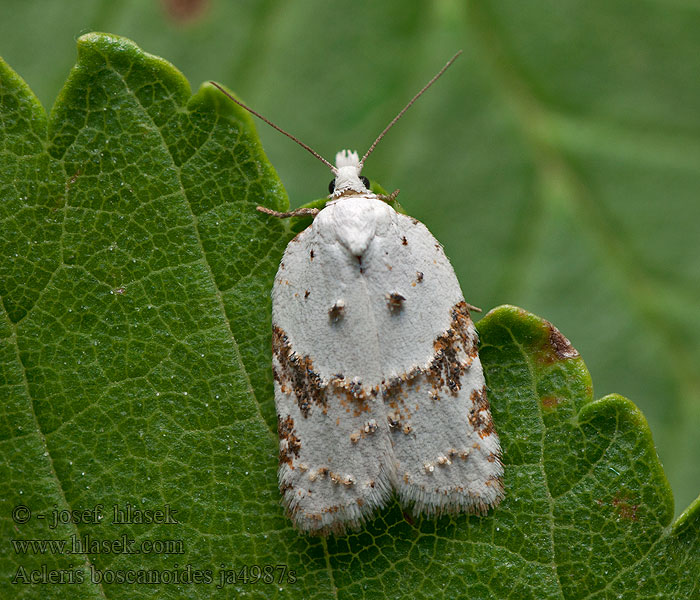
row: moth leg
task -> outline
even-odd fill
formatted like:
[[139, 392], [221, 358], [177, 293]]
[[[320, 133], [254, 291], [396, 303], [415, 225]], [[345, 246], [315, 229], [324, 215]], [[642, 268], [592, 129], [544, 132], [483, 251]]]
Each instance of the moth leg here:
[[481, 313], [482, 311], [482, 309], [467, 302], [465, 302], [466, 305], [469, 311]]
[[389, 203], [396, 199], [400, 191], [398, 188], [391, 193], [387, 195], [378, 195], [377, 197], [381, 200], [385, 202]]
[[286, 218], [304, 216], [310, 216], [315, 217], [320, 210], [316, 208], [301, 208], [287, 212], [280, 212], [261, 206], [257, 206], [256, 210], [262, 213], [270, 215], [279, 218]]

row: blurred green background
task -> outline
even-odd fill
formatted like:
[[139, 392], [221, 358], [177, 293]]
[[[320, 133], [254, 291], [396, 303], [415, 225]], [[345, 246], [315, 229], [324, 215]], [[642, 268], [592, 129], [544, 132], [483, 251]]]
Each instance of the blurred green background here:
[[[388, 189], [401, 188], [400, 200], [407, 212], [423, 221], [446, 247], [468, 301], [486, 309], [505, 303], [517, 304], [554, 322], [581, 352], [593, 376], [596, 397], [616, 391], [632, 399], [646, 414], [675, 495], [677, 514], [700, 492], [700, 45], [700, 3], [693, 0], [561, 0], [425, 1], [307, 0], [303, 2], [210, 0], [0, 0], [0, 53], [50, 109], [75, 59], [75, 39], [94, 29], [130, 37], [146, 51], [163, 57], [182, 70], [195, 89], [208, 78], [224, 83], [248, 103], [329, 158], [345, 146], [363, 152], [388, 121], [458, 48], [465, 52], [449, 73], [406, 115], [370, 158], [364, 172]], [[282, 136], [260, 123], [262, 142], [295, 207], [325, 194], [330, 175], [323, 166]]]

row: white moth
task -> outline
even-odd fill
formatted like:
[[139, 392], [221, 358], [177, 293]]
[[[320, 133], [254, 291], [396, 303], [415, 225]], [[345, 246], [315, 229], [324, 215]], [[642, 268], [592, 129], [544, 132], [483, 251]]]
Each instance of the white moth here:
[[405, 107], [374, 142], [363, 158], [345, 149], [336, 155], [334, 166], [298, 140], [230, 96], [236, 102], [299, 143], [329, 166], [334, 175], [329, 200], [322, 210], [308, 208], [281, 214], [259, 206], [258, 210], [279, 217], [314, 214], [314, 222], [287, 245], [272, 290], [273, 367], [279, 438], [279, 485], [289, 517], [301, 532], [325, 535], [359, 527], [365, 519], [387, 504], [394, 490], [403, 505], [411, 505], [415, 514], [433, 515], [448, 512], [484, 513], [503, 499], [501, 450], [490, 412], [477, 345], [477, 334], [454, 272], [439, 243], [421, 222], [395, 211], [388, 203], [398, 192], [386, 197], [370, 192], [368, 180], [360, 175], [366, 157], [402, 114], [454, 62], [459, 52]]

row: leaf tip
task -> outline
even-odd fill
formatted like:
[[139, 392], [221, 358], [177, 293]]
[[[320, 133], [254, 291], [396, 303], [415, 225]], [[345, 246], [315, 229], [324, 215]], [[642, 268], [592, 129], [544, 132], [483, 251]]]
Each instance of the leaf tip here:
[[511, 305], [501, 305], [489, 311], [479, 322], [479, 329], [485, 331], [496, 329], [501, 327], [511, 331], [529, 342], [529, 349], [533, 354], [537, 361], [543, 364], [550, 364], [561, 361], [580, 358], [580, 354], [566, 337], [550, 322], [519, 307]]
[[125, 37], [114, 34], [101, 32], [90, 32], [80, 36], [77, 41], [78, 66], [94, 66], [98, 64], [105, 64], [121, 72], [126, 76], [135, 64], [149, 72], [150, 81], [160, 81], [165, 87], [174, 92], [183, 100], [191, 95], [191, 90], [188, 80], [173, 64], [158, 56], [145, 52], [133, 41]]
[[579, 423], [592, 425], [596, 430], [609, 426], [613, 427], [615, 436], [621, 440], [625, 440], [636, 456], [644, 456], [648, 471], [647, 479], [654, 481], [655, 497], [651, 505], [655, 505], [654, 513], [657, 520], [664, 525], [669, 524], [673, 518], [674, 510], [673, 492], [658, 456], [650, 427], [641, 410], [629, 399], [619, 394], [613, 393], [591, 402], [583, 406], [579, 414]]
[[[226, 97], [224, 93], [218, 88], [213, 81], [203, 82], [195, 95], [195, 97], [212, 106], [216, 111], [220, 115], [232, 117], [244, 124], [245, 128], [249, 130], [257, 137], [254, 119], [247, 111]], [[217, 83], [231, 95], [237, 97], [227, 86]]]

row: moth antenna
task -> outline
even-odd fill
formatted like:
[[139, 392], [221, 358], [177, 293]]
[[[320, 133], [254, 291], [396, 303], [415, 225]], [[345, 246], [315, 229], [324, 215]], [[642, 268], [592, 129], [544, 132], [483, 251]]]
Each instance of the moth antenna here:
[[383, 130], [375, 140], [360, 161], [360, 165], [362, 166], [367, 157], [371, 154], [379, 142], [419, 97], [431, 87], [435, 81], [443, 75], [443, 74], [459, 56], [463, 51], [459, 50], [440, 70], [437, 74], [433, 76], [431, 80], [417, 93]]
[[301, 141], [293, 135], [283, 129], [237, 99], [216, 82], [210, 81], [209, 83], [216, 87], [220, 91], [231, 100], [272, 127], [292, 140], [305, 149], [315, 157], [329, 167], [333, 173], [337, 173], [336, 167], [309, 146]]

